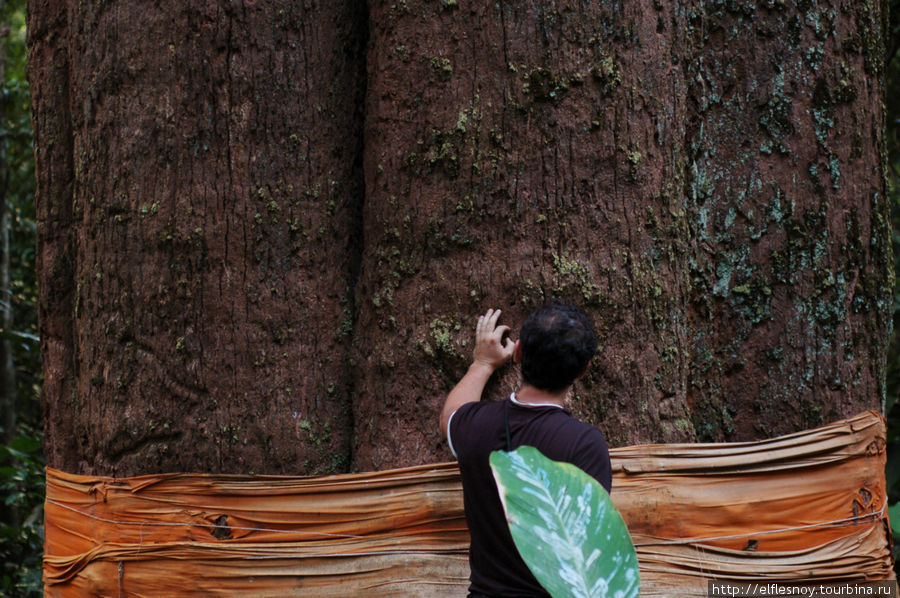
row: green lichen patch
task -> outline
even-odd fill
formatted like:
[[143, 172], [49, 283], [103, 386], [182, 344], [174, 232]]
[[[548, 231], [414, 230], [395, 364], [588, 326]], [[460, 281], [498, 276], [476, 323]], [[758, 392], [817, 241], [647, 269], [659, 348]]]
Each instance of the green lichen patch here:
[[621, 77], [619, 67], [611, 57], [605, 56], [592, 66], [590, 70], [593, 80], [600, 86], [601, 93], [604, 97], [608, 96], [621, 84]]
[[625, 178], [630, 182], [636, 182], [638, 179], [638, 168], [644, 156], [638, 150], [629, 150], [626, 154], [628, 165], [628, 171]]
[[442, 57], [433, 57], [430, 61], [430, 65], [432, 72], [436, 74], [439, 81], [448, 81], [451, 77], [453, 73], [453, 67], [451, 62], [448, 58]]
[[604, 302], [601, 288], [595, 283], [592, 272], [588, 266], [570, 258], [564, 254], [558, 254], [554, 253], [552, 266], [556, 283], [554, 291], [562, 297], [573, 293], [581, 298], [585, 305], [600, 305]]
[[461, 330], [461, 325], [448, 318], [437, 318], [428, 324], [429, 333], [427, 338], [422, 345], [423, 351], [431, 357], [448, 357], [454, 359], [461, 357], [456, 347], [455, 336]]
[[760, 108], [760, 114], [758, 120], [760, 127], [771, 137], [771, 145], [782, 154], [789, 154], [790, 150], [785, 144], [786, 138], [794, 132], [793, 100], [784, 92], [784, 75], [779, 72], [775, 78], [775, 87], [769, 96], [765, 105]]
[[453, 179], [460, 173], [460, 151], [457, 146], [458, 138], [463, 132], [457, 130], [449, 131], [442, 131], [434, 129], [431, 133], [431, 143], [429, 149], [425, 155], [424, 160], [430, 171], [440, 169]]

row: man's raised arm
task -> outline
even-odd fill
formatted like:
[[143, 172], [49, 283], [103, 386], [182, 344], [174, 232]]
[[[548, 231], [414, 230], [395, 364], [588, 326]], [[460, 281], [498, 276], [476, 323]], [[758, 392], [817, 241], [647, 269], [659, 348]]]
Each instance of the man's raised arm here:
[[496, 326], [502, 311], [490, 309], [484, 315], [479, 317], [476, 325], [473, 361], [467, 372], [447, 396], [440, 415], [440, 428], [442, 436], [446, 439], [448, 432], [448, 424], [451, 416], [458, 408], [467, 403], [479, 401], [487, 381], [495, 370], [507, 362], [514, 353], [515, 343], [508, 338], [504, 339], [504, 334], [509, 331], [508, 325]]

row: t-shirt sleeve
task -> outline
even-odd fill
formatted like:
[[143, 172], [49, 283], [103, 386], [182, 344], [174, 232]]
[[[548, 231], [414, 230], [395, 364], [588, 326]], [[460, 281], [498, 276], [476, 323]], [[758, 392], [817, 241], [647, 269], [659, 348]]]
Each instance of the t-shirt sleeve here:
[[584, 445], [587, 449], [581, 450], [573, 463], [597, 480], [607, 491], [611, 493], [612, 475], [608, 446], [601, 431], [591, 426], [587, 434], [588, 438]]
[[451, 415], [448, 421], [447, 439], [450, 450], [454, 457], [458, 460], [460, 447], [464, 447], [466, 440], [466, 427], [463, 422], [467, 420], [473, 407], [479, 403], [471, 402], [461, 406], [455, 411]]

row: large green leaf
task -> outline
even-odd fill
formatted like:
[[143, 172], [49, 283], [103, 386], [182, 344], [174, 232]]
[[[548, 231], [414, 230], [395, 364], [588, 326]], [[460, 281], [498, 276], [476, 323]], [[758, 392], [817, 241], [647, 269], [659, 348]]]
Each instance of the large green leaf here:
[[490, 462], [514, 541], [523, 559], [537, 579], [554, 598], [600, 598], [604, 597], [625, 598], [637, 597], [639, 592], [639, 574], [636, 552], [625, 524], [606, 491], [596, 480], [574, 465], [550, 460], [533, 447], [523, 446], [511, 452], [494, 451], [490, 457]]

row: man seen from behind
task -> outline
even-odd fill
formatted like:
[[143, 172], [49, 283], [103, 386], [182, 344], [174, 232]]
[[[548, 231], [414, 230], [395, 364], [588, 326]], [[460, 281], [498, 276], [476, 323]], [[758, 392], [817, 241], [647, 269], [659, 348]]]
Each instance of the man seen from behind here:
[[[566, 304], [551, 304], [538, 309], [526, 319], [517, 341], [507, 338], [508, 326], [498, 324], [501, 310], [489, 310], [477, 320], [473, 361], [467, 372], [448, 395], [440, 415], [440, 427], [459, 463], [463, 487], [465, 510], [471, 538], [469, 598], [549, 597], [520, 557], [510, 534], [489, 463], [490, 453], [495, 450], [513, 450], [523, 445], [533, 446], [550, 459], [572, 463], [591, 475], [609, 492], [611, 488], [611, 469], [607, 444], [600, 430], [571, 416], [564, 406], [564, 401], [574, 382], [584, 374], [597, 349], [597, 339], [591, 318], [580, 308]], [[512, 358], [521, 368], [523, 382], [520, 389], [502, 402], [480, 402], [481, 396], [490, 375]]]

